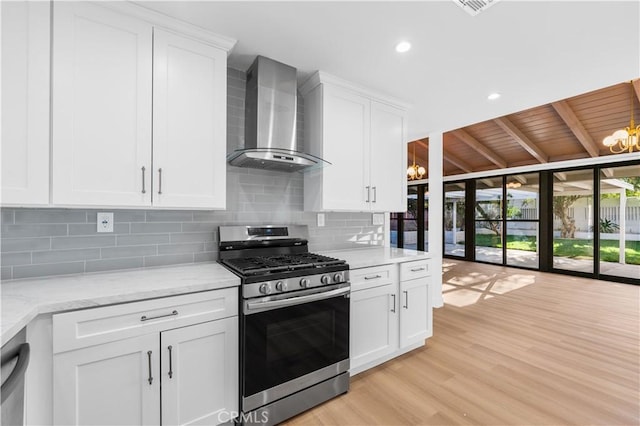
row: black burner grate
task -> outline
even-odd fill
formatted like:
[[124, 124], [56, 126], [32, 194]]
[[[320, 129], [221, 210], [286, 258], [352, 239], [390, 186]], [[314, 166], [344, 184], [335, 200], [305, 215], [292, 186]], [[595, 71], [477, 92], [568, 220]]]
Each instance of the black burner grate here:
[[289, 271], [311, 269], [347, 263], [343, 260], [337, 259], [313, 253], [301, 253], [297, 254], [253, 257], [247, 258], [228, 259], [221, 261], [226, 265], [238, 272], [246, 276], [253, 275], [258, 275]]

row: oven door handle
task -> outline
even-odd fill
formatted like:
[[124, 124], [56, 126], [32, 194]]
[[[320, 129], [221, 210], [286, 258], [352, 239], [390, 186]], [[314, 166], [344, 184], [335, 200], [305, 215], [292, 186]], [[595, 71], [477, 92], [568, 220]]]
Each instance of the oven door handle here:
[[248, 311], [260, 311], [269, 310], [277, 308], [295, 305], [326, 299], [337, 296], [348, 294], [350, 291], [350, 286], [339, 288], [334, 290], [321, 292], [308, 295], [288, 298], [279, 300], [275, 300], [259, 302], [247, 302], [246, 306]]

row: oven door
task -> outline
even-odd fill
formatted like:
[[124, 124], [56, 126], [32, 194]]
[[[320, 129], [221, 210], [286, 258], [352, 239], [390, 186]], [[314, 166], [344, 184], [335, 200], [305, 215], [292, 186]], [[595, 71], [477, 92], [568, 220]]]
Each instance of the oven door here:
[[287, 296], [281, 297], [274, 296], [245, 302], [243, 319], [242, 404], [243, 411], [247, 412], [348, 371], [349, 365], [349, 284], [345, 283], [322, 290], [316, 289], [298, 292], [296, 297]]

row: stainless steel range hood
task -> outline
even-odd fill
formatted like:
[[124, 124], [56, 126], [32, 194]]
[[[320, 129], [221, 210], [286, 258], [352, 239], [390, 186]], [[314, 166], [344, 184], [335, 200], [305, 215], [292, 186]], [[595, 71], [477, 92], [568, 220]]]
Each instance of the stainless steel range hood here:
[[231, 153], [228, 157], [229, 164], [234, 166], [286, 171], [304, 171], [330, 164], [320, 158], [302, 152], [297, 145], [296, 133], [297, 107], [297, 84], [296, 69], [292, 67], [259, 55], [247, 72], [245, 110], [245, 147]]

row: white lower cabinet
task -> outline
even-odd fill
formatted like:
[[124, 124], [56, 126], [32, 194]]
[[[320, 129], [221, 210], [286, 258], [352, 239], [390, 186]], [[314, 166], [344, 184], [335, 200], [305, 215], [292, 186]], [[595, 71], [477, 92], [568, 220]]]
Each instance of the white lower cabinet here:
[[430, 307], [428, 290], [428, 286], [424, 278], [400, 282], [400, 307], [399, 307], [401, 319], [400, 336], [400, 347], [406, 347], [418, 343], [423, 343], [426, 338], [430, 336], [429, 317]]
[[81, 425], [109, 424], [118, 425], [156, 425], [160, 423], [159, 399], [160, 395], [158, 334], [141, 336], [54, 355], [54, 424]]
[[425, 344], [424, 340], [432, 335], [432, 326], [431, 302], [429, 298], [429, 285], [428, 260], [423, 260], [368, 268], [355, 269], [351, 271], [352, 288], [351, 299], [350, 354], [351, 366], [350, 370], [352, 375], [358, 373]]
[[366, 364], [393, 353], [397, 349], [398, 329], [398, 319], [396, 298], [396, 286], [390, 284], [378, 287], [353, 292], [351, 296], [351, 353], [350, 358], [352, 367]]
[[[230, 413], [238, 410], [238, 337], [237, 290], [235, 288], [53, 315], [54, 356], [53, 361], [53, 412], [54, 424], [88, 425], [93, 424], [126, 425], [176, 425], [217, 424], [228, 420]], [[96, 340], [82, 340], [93, 334], [99, 336], [105, 343], [95, 344]], [[217, 319], [193, 324], [198, 318]], [[127, 337], [118, 340], [118, 332]]]
[[220, 320], [167, 331], [161, 333], [161, 377], [162, 425], [211, 425], [223, 422], [230, 418], [230, 410], [238, 404], [238, 321], [237, 316]]

